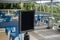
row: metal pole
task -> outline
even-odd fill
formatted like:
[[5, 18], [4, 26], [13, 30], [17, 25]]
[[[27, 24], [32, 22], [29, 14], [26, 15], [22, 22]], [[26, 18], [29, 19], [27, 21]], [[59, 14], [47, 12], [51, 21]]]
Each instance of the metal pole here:
[[49, 14], [51, 18], [52, 16], [53, 18], [53, 0], [51, 0], [51, 2], [50, 9], [51, 7], [50, 13], [52, 14]]
[[41, 0], [40, 1], [40, 13], [41, 11]]
[[[47, 29], [49, 29], [53, 27], [53, 19], [52, 20], [53, 16], [53, 0], [51, 0], [51, 7], [50, 5], [51, 9], [51, 10], [50, 14], [51, 12], [50, 17], [52, 17], [47, 19], [49, 20]], [[51, 20], [52, 22], [50, 22]], [[52, 24], [51, 25], [51, 23], [52, 23]]]
[[54, 24], [53, 13], [53, 0], [51, 0], [51, 11], [52, 23], [52, 29]]
[[51, 0], [51, 17], [53, 17], [53, 0]]
[[8, 16], [10, 13], [9, 12], [10, 10], [8, 8]]

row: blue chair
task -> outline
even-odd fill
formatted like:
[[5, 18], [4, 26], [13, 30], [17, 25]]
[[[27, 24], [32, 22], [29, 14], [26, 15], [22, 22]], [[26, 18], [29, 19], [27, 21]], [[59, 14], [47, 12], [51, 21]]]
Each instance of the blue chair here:
[[18, 33], [17, 35], [16, 31], [13, 30], [15, 30], [14, 27], [6, 27], [6, 35], [8, 35], [9, 30], [10, 32], [10, 38], [12, 38], [12, 40], [13, 40], [17, 37]]
[[19, 35], [15, 32], [11, 32], [10, 37], [12, 40], [16, 40], [14, 39]]
[[35, 20], [34, 21], [36, 25], [38, 20], [37, 17], [38, 15], [36, 14], [35, 16]]
[[37, 18], [35, 18], [35, 23], [37, 23]]
[[[18, 35], [17, 31], [16, 33], [16, 28], [14, 27], [12, 28], [11, 29], [10, 38], [12, 38], [12, 40], [14, 40]], [[14, 28], [15, 28], [15, 29], [14, 30]]]
[[17, 16], [18, 16], [20, 12], [20, 10], [15, 10], [14, 12], [16, 17]]
[[4, 17], [6, 13], [1, 11], [0, 10], [0, 14], [1, 18], [3, 15]]
[[45, 22], [47, 25], [49, 21], [48, 20], [47, 18], [45, 21]]
[[39, 14], [38, 14], [37, 18], [39, 22], [41, 19], [41, 18]]
[[10, 16], [5, 16], [1, 18], [5, 19], [2, 21], [4, 22], [10, 22], [12, 17]]
[[6, 35], [8, 35], [8, 32], [11, 31], [11, 26], [10, 28], [9, 26], [5, 28]]
[[20, 39], [18, 40], [22, 40], [22, 34], [16, 34], [16, 32], [11, 32], [10, 37], [12, 40], [15, 40], [16, 36], [17, 37]]
[[11, 26], [7, 26], [6, 29], [6, 35], [8, 35], [9, 30], [10, 32], [10, 38], [12, 38], [12, 40], [14, 40], [18, 35], [18, 33], [16, 31], [16, 27]]
[[14, 32], [13, 31], [15, 32], [15, 30], [13, 26], [7, 26], [5, 30], [7, 36], [8, 34], [8, 32], [10, 31]]

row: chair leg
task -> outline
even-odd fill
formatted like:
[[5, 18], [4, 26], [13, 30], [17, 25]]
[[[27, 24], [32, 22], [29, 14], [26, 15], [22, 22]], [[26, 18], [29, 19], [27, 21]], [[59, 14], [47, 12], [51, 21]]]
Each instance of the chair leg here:
[[9, 37], [9, 40], [11, 40], [11, 37]]
[[8, 31], [9, 30], [5, 29], [6, 35], [8, 35]]
[[19, 34], [19, 40], [22, 40], [22, 34]]
[[13, 40], [15, 40], [14, 36], [12, 39]]
[[9, 40], [10, 40], [11, 35], [10, 37], [11, 30], [10, 32], [9, 30], [8, 35]]
[[9, 40], [15, 40], [15, 38], [14, 37], [10, 37]]

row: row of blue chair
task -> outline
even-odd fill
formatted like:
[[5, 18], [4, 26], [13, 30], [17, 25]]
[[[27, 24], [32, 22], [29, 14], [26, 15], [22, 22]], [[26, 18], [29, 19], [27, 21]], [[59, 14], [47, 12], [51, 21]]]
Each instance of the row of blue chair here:
[[[41, 20], [42, 22], [42, 20], [44, 16], [42, 16], [39, 14], [35, 14], [35, 22], [34, 20], [35, 24], [38, 24]], [[47, 25], [49, 21], [48, 20], [48, 19], [44, 19], [44, 21]]]
[[[14, 40], [17, 36], [18, 34], [17, 35], [16, 31], [13, 30], [17, 30], [13, 28], [15, 27], [11, 26], [7, 26], [9, 27], [5, 27], [4, 26], [5, 30], [7, 36], [9, 31], [12, 32], [10, 34], [10, 38], [12, 38], [12, 40]], [[0, 11], [0, 19], [3, 19], [2, 22], [10, 22], [12, 18], [11, 16], [6, 16], [6, 14], [5, 13]], [[21, 36], [21, 33], [20, 36], [19, 36], [18, 36], [20, 39], [20, 40], [22, 39], [20, 38]], [[17, 16], [17, 13], [16, 14]], [[0, 26], [0, 28], [1, 28], [1, 27]], [[13, 33], [13, 31], [14, 31], [14, 32]]]
[[0, 20], [1, 18], [3, 22], [7, 22], [11, 21], [11, 18], [13, 17], [9, 16], [6, 16], [6, 13], [1, 11], [0, 12]]
[[6, 13], [1, 11], [0, 12], [0, 17], [5, 16]]
[[2, 19], [3, 17], [3, 22], [10, 22], [12, 18], [11, 16], [3, 16]]
[[35, 14], [35, 20], [34, 18], [35, 22], [34, 20], [35, 24], [36, 24], [40, 22], [43, 17], [43, 16], [38, 15], [40, 14]]
[[[16, 16], [18, 16], [20, 12], [20, 10], [14, 10], [15, 17]], [[1, 17], [6, 16], [6, 13], [2, 11], [0, 11], [0, 15]]]

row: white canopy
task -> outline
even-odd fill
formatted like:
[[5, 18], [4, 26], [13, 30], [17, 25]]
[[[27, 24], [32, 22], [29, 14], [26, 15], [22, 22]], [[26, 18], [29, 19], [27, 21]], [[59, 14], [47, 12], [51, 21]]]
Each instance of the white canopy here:
[[[7, 2], [10, 3], [8, 2], [12, 3], [10, 2], [14, 3], [23, 2], [31, 2], [40, 1], [44, 2], [42, 1], [50, 1], [51, 3], [51, 0], [0, 0], [1, 3]], [[60, 2], [60, 0], [53, 0], [53, 2]]]
[[20, 0], [0, 0], [0, 3], [16, 3], [20, 2]]

